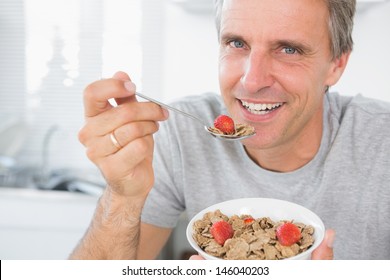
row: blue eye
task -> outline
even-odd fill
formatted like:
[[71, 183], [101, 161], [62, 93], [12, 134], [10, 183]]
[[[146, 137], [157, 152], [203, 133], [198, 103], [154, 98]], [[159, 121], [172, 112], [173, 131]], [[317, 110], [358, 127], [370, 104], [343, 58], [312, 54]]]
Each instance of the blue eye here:
[[286, 54], [295, 54], [297, 51], [295, 48], [291, 47], [284, 47], [283, 49]]
[[229, 43], [230, 45], [231, 46], [235, 48], [242, 48], [244, 47], [244, 43], [238, 40], [234, 40]]

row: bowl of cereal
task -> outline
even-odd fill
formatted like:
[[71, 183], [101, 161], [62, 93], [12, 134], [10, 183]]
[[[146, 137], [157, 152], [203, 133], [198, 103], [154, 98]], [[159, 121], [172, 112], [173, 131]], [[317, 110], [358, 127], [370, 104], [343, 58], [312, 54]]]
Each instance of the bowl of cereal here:
[[282, 259], [295, 260], [305, 260], [311, 258], [311, 254], [320, 244], [324, 238], [325, 228], [321, 219], [309, 209], [294, 203], [282, 200], [267, 198], [245, 198], [226, 201], [211, 206], [201, 211], [192, 218], [187, 227], [186, 233], [189, 244], [203, 257], [209, 260], [249, 260], [253, 259], [266, 260], [278, 260]]

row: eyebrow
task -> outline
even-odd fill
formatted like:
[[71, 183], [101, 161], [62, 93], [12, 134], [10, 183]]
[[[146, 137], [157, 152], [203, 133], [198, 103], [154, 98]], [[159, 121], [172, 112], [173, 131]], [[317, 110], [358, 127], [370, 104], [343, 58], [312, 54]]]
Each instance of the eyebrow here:
[[225, 33], [221, 31], [220, 34], [220, 36], [218, 36], [220, 41], [223, 42], [227, 40], [235, 39], [238, 40], [245, 42], [245, 39], [240, 35], [235, 34], [230, 32], [227, 32]]

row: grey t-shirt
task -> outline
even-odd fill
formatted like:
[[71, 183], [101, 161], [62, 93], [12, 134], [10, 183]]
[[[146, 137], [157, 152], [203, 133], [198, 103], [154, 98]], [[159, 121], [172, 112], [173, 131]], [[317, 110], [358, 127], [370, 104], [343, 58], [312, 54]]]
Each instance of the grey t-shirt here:
[[[360, 96], [350, 97], [343, 97], [335, 93], [325, 94], [324, 129], [320, 149], [314, 158], [303, 167], [292, 172], [280, 173], [266, 170], [257, 165], [248, 156], [240, 142], [224, 142], [210, 137], [199, 124], [190, 119], [171, 112], [169, 120], [162, 123], [159, 131], [155, 136], [155, 150], [154, 167], [156, 179], [155, 184], [146, 202], [142, 215], [142, 221], [156, 226], [174, 228], [182, 212], [186, 211], [188, 218], [192, 218], [199, 211], [213, 204], [231, 199], [249, 197], [267, 197], [286, 200], [300, 204], [310, 209], [322, 218], [326, 228], [333, 228], [336, 232], [334, 251], [336, 259], [390, 259], [390, 104]], [[175, 103], [174, 106], [201, 117], [211, 125], [215, 117], [226, 112], [220, 97], [215, 94], [204, 94], [199, 96], [187, 97]]]

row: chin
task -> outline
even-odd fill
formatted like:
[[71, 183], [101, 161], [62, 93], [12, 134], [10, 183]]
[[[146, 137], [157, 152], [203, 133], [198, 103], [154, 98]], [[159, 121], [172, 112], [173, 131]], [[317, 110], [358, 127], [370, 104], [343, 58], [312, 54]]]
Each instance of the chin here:
[[266, 137], [266, 135], [258, 132], [255, 133], [257, 134], [249, 138], [247, 138], [241, 141], [242, 144], [246, 147], [252, 149], [263, 150], [267, 149], [271, 147], [275, 144], [275, 138], [271, 137]]
[[240, 142], [246, 147], [254, 149], [263, 149], [261, 141], [259, 140], [257, 135], [255, 135], [253, 136], [245, 139]]

